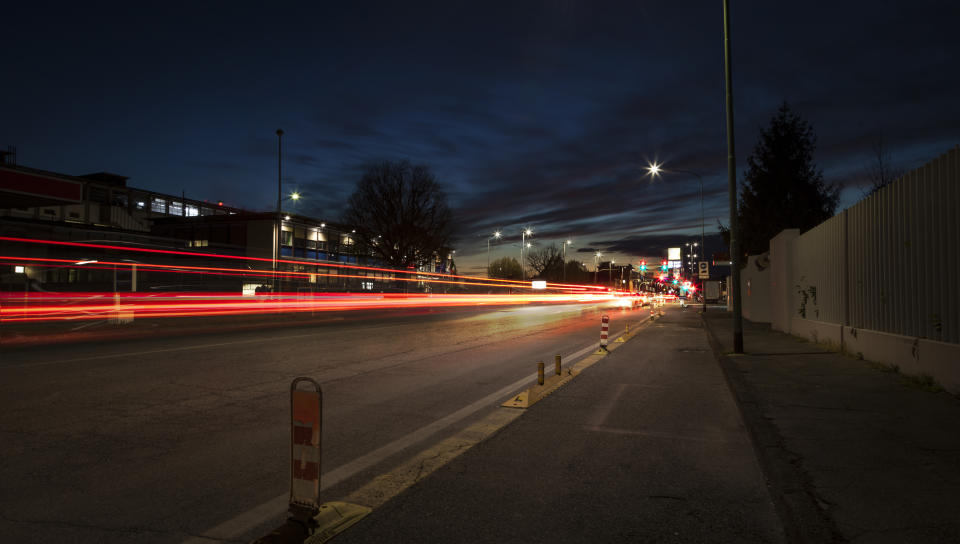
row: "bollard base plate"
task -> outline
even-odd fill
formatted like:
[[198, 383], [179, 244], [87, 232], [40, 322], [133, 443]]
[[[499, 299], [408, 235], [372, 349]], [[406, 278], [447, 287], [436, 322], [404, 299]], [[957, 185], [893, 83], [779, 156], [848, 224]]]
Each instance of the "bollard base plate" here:
[[321, 504], [318, 513], [313, 517], [318, 527], [304, 542], [304, 544], [322, 544], [344, 531], [365, 517], [372, 511], [369, 507], [345, 502], [334, 501]]

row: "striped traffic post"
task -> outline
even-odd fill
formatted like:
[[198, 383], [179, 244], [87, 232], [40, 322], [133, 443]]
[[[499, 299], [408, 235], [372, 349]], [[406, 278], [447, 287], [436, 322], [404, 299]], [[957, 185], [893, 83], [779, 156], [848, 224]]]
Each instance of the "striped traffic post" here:
[[599, 350], [606, 352], [608, 343], [609, 320], [609, 316], [603, 314], [601, 322], [601, 329], [600, 346]]
[[[309, 525], [320, 508], [319, 497], [321, 465], [322, 405], [322, 393], [320, 385], [315, 380], [305, 377], [298, 377], [291, 384], [291, 478], [289, 508], [292, 517]], [[303, 382], [313, 385], [313, 390], [299, 390], [298, 385]]]

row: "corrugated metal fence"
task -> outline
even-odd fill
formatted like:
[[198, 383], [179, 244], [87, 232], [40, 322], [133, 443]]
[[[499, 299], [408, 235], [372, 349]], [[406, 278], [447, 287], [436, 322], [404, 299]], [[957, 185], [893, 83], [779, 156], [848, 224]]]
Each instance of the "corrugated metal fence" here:
[[805, 319], [848, 325], [853, 327], [960, 344], [960, 165], [960, 146], [922, 167], [913, 171], [850, 208], [800, 236], [793, 244], [793, 305]]

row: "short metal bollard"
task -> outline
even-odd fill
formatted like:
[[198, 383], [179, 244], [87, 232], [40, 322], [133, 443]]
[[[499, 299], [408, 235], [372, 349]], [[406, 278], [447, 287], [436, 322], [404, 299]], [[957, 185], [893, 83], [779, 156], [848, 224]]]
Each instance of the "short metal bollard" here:
[[537, 363], [538, 367], [538, 385], [543, 385], [544, 383], [544, 363], [541, 361]]
[[561, 375], [561, 354], [560, 356], [559, 354], [555, 356], [555, 372], [557, 376]]

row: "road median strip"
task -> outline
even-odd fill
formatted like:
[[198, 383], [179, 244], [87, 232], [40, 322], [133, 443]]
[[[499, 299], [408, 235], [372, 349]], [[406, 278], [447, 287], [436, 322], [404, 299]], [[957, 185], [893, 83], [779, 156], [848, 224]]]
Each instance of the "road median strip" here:
[[538, 384], [522, 391], [500, 405], [503, 407], [525, 409], [530, 407], [559, 389], [587, 368], [600, 361], [609, 353], [617, 349], [638, 333], [640, 326], [650, 322], [652, 318], [647, 318], [636, 324], [633, 332], [630, 332], [629, 323], [624, 333], [618, 337], [614, 343], [603, 347], [597, 352], [586, 357], [567, 369], [566, 373], [551, 376], [544, 380], [544, 384]]

